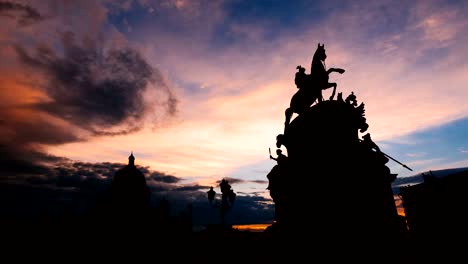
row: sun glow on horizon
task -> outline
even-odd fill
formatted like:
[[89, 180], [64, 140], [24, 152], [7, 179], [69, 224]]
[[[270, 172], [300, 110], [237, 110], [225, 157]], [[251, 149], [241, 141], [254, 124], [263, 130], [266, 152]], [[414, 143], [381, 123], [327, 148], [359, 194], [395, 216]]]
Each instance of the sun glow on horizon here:
[[260, 232], [264, 231], [267, 227], [271, 226], [272, 223], [266, 223], [262, 224], [252, 224], [234, 225], [232, 226], [233, 228], [238, 230], [241, 231]]

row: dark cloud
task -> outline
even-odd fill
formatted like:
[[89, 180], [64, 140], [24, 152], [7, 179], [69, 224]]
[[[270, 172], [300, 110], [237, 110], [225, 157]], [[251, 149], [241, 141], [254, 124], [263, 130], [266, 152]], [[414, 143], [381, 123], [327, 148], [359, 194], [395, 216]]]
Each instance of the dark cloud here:
[[[232, 184], [243, 183], [246, 181], [241, 179], [235, 178], [225, 177], [224, 179], [228, 181], [228, 183], [232, 185]], [[218, 185], [220, 184], [221, 180], [219, 180], [215, 183]]]
[[150, 178], [155, 181], [167, 183], [177, 183], [182, 180], [181, 179], [181, 178], [170, 175], [165, 174], [160, 172], [154, 172], [150, 174]]
[[[23, 210], [23, 213], [30, 215], [46, 207], [50, 210], [54, 208], [53, 204], [56, 204], [55, 209], [60, 211], [64, 205], [74, 209], [81, 210], [95, 206], [97, 196], [109, 189], [111, 181], [117, 170], [123, 168], [126, 164], [105, 162], [99, 163], [76, 162], [66, 159], [55, 157], [46, 157], [41, 152], [36, 155], [43, 155], [44, 157], [40, 159], [38, 157], [34, 160], [49, 161], [47, 165], [36, 165], [29, 163], [23, 161], [17, 169], [9, 172], [10, 175], [15, 175], [15, 177], [0, 177], [0, 189], [7, 190], [9, 195], [2, 196], [2, 203], [7, 207], [14, 207], [13, 205], [19, 205], [30, 199], [35, 206], [31, 207], [23, 205], [22, 209], [18, 208], [14, 210]], [[48, 201], [46, 205], [39, 205], [32, 201], [38, 199], [42, 199], [45, 197], [35, 197], [39, 193], [43, 194], [47, 197], [55, 197]], [[168, 190], [178, 188], [175, 186], [168, 185], [163, 190]], [[21, 190], [21, 197], [15, 194], [15, 190]], [[71, 196], [75, 197], [73, 201], [69, 200]], [[157, 174], [159, 172], [149, 171], [153, 174]], [[78, 207], [73, 202], [79, 203]], [[151, 189], [154, 191], [154, 185]], [[65, 204], [64, 201], [70, 201]]]
[[152, 193], [156, 193], [161, 194], [166, 193], [171, 191], [174, 187], [172, 184], [170, 184], [159, 182], [148, 182], [147, 184], [150, 189]]
[[[106, 163], [95, 164], [89, 163], [74, 162], [67, 159], [55, 157], [49, 157], [42, 153], [37, 153], [38, 157], [29, 159], [35, 162], [20, 161], [26, 166], [21, 166], [14, 170], [7, 172], [7, 177], [0, 177], [0, 187], [1, 193], [0, 198], [1, 208], [0, 212], [4, 217], [17, 218], [26, 221], [33, 221], [42, 215], [48, 214], [51, 217], [60, 215], [63, 210], [68, 209], [81, 214], [88, 212], [95, 204], [98, 195], [109, 188], [111, 179], [108, 175], [113, 175], [118, 168], [122, 167], [122, 164]], [[48, 163], [40, 163], [46, 161]]]
[[[31, 111], [30, 106], [24, 106], [23, 109], [4, 109], [3, 113], [4, 117], [4, 121], [0, 124], [0, 128], [4, 131], [12, 131], [10, 140], [0, 139], [0, 144], [2, 141], [5, 147], [10, 146], [17, 150], [29, 145], [38, 143], [40, 144], [55, 145], [79, 141], [81, 138], [68, 128], [63, 126], [58, 125], [43, 119], [37, 112]], [[21, 111], [27, 112], [25, 113], [32, 118], [22, 118], [18, 116], [22, 115], [16, 113]]]
[[189, 186], [184, 186], [176, 188], [172, 191], [191, 191], [208, 190], [209, 188], [209, 186], [193, 185], [187, 185]]
[[[246, 180], [235, 178], [227, 177], [223, 178], [228, 181], [228, 183], [232, 185], [232, 184], [247, 183], [247, 182], [261, 184], [268, 184], [268, 181], [266, 180]], [[215, 182], [218, 186], [220, 184], [221, 180], [219, 180]]]
[[139, 169], [146, 177], [148, 183], [153, 184], [160, 184], [158, 185], [165, 184], [174, 184], [179, 183], [182, 179], [178, 177], [161, 172], [151, 170], [149, 167], [145, 166], [140, 166]]
[[[17, 79], [13, 76], [5, 76], [0, 81], [0, 98], [12, 98], [11, 83], [18, 82], [33, 91], [48, 99], [24, 104], [24, 91], [1, 107], [2, 115], [0, 122], [0, 173], [5, 179], [25, 174], [44, 174], [49, 168], [50, 156], [46, 154], [47, 146], [87, 140], [90, 136], [117, 135], [132, 133], [147, 125], [153, 126], [161, 120], [161, 116], [173, 116], [177, 111], [178, 101], [160, 73], [134, 48], [122, 41], [113, 40], [112, 36], [105, 40], [104, 22], [97, 19], [106, 12], [90, 3], [80, 6], [85, 14], [90, 14], [86, 21], [71, 30], [66, 26], [67, 31], [60, 31], [63, 27], [57, 24], [46, 38], [38, 38], [34, 32], [24, 31], [26, 35], [16, 38], [15, 44], [9, 43], [15, 48], [16, 56], [21, 63], [21, 79]], [[39, 21], [46, 18], [37, 9], [26, 4], [0, 0], [0, 16], [17, 19], [19, 26]], [[87, 27], [88, 23], [93, 25], [92, 34], [84, 33], [79, 26]], [[168, 176], [155, 179], [162, 181], [174, 183], [178, 180]], [[143, 97], [147, 92], [154, 97], [150, 99]]]
[[[50, 101], [25, 105], [11, 104], [7, 107], [2, 107], [2, 118], [0, 124], [1, 135], [9, 136], [0, 138], [0, 175], [3, 181], [10, 181], [17, 176], [45, 174], [58, 176], [50, 167], [62, 158], [47, 155], [44, 146], [61, 144], [86, 140], [90, 134], [95, 136], [125, 134], [138, 131], [145, 123], [145, 115], [150, 114], [157, 110], [171, 116], [177, 112], [177, 101], [158, 70], [152, 67], [138, 51], [128, 46], [110, 48], [104, 52], [99, 50], [95, 41], [89, 39], [79, 44], [75, 41], [73, 32], [63, 33], [58, 50], [59, 52], [44, 44], [36, 45], [34, 51], [29, 51], [20, 44], [15, 45], [17, 55], [21, 62], [29, 67], [24, 69], [25, 73], [30, 69], [32, 74], [39, 74], [47, 81], [43, 84], [37, 83], [30, 85], [31, 89], [39, 89], [47, 95]], [[158, 90], [161, 96], [166, 96], [157, 100], [161, 105], [149, 105], [143, 97], [143, 93], [148, 89]], [[153, 180], [176, 184], [179, 178], [161, 173], [153, 175]], [[75, 163], [74, 166], [83, 166], [94, 172], [104, 171], [108, 168], [99, 168], [86, 164]], [[0, 97], [9, 90], [1, 82]], [[76, 128], [86, 130], [88, 134], [79, 133]], [[85, 175], [86, 171], [73, 171]], [[71, 174], [70, 167], [66, 167], [67, 173]], [[65, 182], [59, 184], [66, 186]], [[107, 171], [108, 176], [112, 173]]]
[[266, 180], [253, 180], [249, 182], [255, 183], [262, 184], [268, 184], [268, 181]]
[[38, 118], [24, 118], [16, 117], [12, 111], [6, 110], [3, 112], [5, 121], [0, 124], [0, 130], [9, 136], [0, 138], [0, 181], [4, 183], [7, 182], [23, 181], [25, 177], [34, 177], [40, 175], [51, 175], [51, 164], [57, 164], [66, 160], [65, 158], [54, 156], [46, 153], [38, 144], [54, 145], [79, 141], [80, 138], [66, 129], [57, 125], [45, 121]]
[[24, 179], [18, 177], [30, 177], [40, 175], [46, 175], [51, 172], [51, 168], [47, 164], [62, 162], [67, 159], [47, 154], [31, 149], [17, 149], [10, 146], [0, 145], [0, 181], [4, 182], [7, 181], [14, 181]]
[[22, 4], [5, 1], [0, 1], [0, 16], [8, 17], [9, 18], [16, 19], [18, 26], [25, 26], [33, 24], [41, 21], [45, 19], [39, 12], [38, 10], [30, 6]]
[[[9, 171], [2, 170], [5, 176], [13, 175], [13, 177], [6, 177], [0, 178], [2, 183], [8, 178], [10, 184], [19, 184], [44, 185], [60, 187], [71, 187], [81, 189], [86, 186], [90, 186], [89, 181], [109, 182], [116, 171], [124, 166], [123, 164], [106, 162], [102, 163], [95, 163], [75, 162], [68, 159], [44, 154], [40, 152], [36, 152], [34, 157], [30, 157], [29, 160], [34, 160], [34, 162], [28, 162], [22, 159], [14, 160], [14, 159], [9, 160], [21, 166], [12, 167]], [[12, 158], [12, 155], [7, 156]], [[100, 186], [100, 183], [95, 184]], [[4, 158], [3, 160], [8, 160]]]
[[242, 194], [250, 196], [260, 196], [265, 194], [265, 191], [256, 191], [252, 192], [237, 192], [237, 194]]
[[[51, 217], [58, 216], [65, 210], [69, 210], [76, 214], [85, 214], [95, 206], [98, 199], [109, 192], [112, 179], [118, 169], [122, 168], [126, 164], [105, 162], [101, 163], [76, 162], [66, 159], [51, 157], [43, 157], [43, 160], [49, 160], [49, 166], [33, 167], [22, 177], [17, 177], [10, 181], [0, 181], [0, 201], [1, 205], [0, 217], [24, 217], [32, 221], [45, 213]], [[205, 225], [213, 222], [213, 212], [218, 210], [208, 203], [207, 193], [209, 186], [195, 185], [181, 185], [160, 181], [155, 181], [151, 176], [177, 177], [148, 169], [148, 167], [138, 167], [146, 176], [148, 185], [151, 191], [151, 202], [153, 207], [157, 207], [161, 199], [169, 200], [173, 216], [183, 212], [187, 213], [189, 203], [193, 206], [193, 225]], [[255, 195], [237, 195], [235, 203], [226, 214], [226, 223], [239, 224], [272, 222], [274, 209], [271, 200]], [[215, 199], [220, 200], [220, 193]]]
[[42, 72], [47, 80], [43, 88], [52, 101], [37, 104], [36, 108], [63, 119], [77, 126], [88, 130], [97, 135], [114, 135], [130, 133], [137, 131], [142, 128], [142, 120], [149, 107], [143, 98], [143, 94], [151, 83], [154, 88], [166, 93], [167, 98], [162, 105], [166, 114], [173, 115], [177, 110], [177, 100], [167, 86], [158, 70], [152, 67], [141, 55], [138, 51], [129, 47], [112, 48], [107, 51], [98, 50], [94, 44], [77, 44], [73, 32], [67, 32], [62, 35], [63, 56], [48, 47], [38, 45], [32, 54], [20, 45], [16, 45], [15, 49], [20, 60], [25, 64]]

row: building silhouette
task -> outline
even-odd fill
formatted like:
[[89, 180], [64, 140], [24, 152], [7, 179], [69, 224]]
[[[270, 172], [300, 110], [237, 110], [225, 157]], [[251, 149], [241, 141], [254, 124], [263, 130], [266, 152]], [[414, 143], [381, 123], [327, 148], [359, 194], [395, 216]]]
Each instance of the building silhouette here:
[[147, 210], [149, 206], [150, 191], [146, 183], [145, 175], [135, 166], [135, 158], [132, 152], [128, 159], [128, 165], [117, 171], [114, 176], [112, 181], [111, 188], [112, 201], [114, 209], [118, 214], [122, 213], [124, 215], [133, 214], [133, 217], [139, 216]]
[[432, 173], [432, 171], [423, 174], [423, 182], [418, 184], [404, 186], [400, 187], [399, 193], [405, 213], [408, 228], [412, 236], [424, 243], [436, 243], [440, 241], [454, 241], [458, 239], [464, 239], [468, 233], [468, 193], [466, 189], [468, 186], [468, 170], [451, 173], [441, 176]]
[[[147, 183], [146, 177], [136, 165], [133, 152], [128, 158], [128, 164], [116, 171], [110, 184], [110, 188], [102, 194], [96, 206], [93, 210], [88, 225], [91, 231], [90, 236], [95, 237], [96, 233], [103, 237], [108, 242], [118, 247], [127, 243], [127, 241], [134, 241], [139, 240], [145, 237], [157, 237], [172, 245], [185, 239], [189, 238], [192, 232], [191, 212], [192, 206], [189, 204], [186, 209], [187, 213], [183, 212], [179, 212], [173, 213], [171, 203], [168, 198], [154, 193], [151, 200], [152, 193]], [[96, 223], [105, 223], [107, 224], [97, 226]]]

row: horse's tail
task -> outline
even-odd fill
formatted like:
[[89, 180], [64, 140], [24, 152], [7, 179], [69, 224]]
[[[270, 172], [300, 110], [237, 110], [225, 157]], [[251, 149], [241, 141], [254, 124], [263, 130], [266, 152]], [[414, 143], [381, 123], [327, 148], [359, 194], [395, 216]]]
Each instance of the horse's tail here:
[[304, 98], [306, 93], [304, 89], [299, 89], [291, 98], [290, 102], [290, 106], [289, 108], [291, 112], [291, 116], [292, 114], [293, 113], [297, 113], [301, 112], [302, 105], [304, 104]]
[[289, 125], [291, 118], [294, 112], [292, 108], [290, 107], [291, 108], [287, 108], [285, 111], [285, 127]]

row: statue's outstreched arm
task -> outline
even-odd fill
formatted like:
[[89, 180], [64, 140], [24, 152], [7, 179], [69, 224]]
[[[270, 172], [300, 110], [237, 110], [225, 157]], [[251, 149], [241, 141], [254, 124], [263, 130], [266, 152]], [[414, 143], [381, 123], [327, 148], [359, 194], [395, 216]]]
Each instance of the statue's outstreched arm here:
[[332, 72], [337, 72], [341, 74], [345, 72], [345, 70], [340, 68], [331, 68], [327, 70], [327, 74], [330, 74]]

